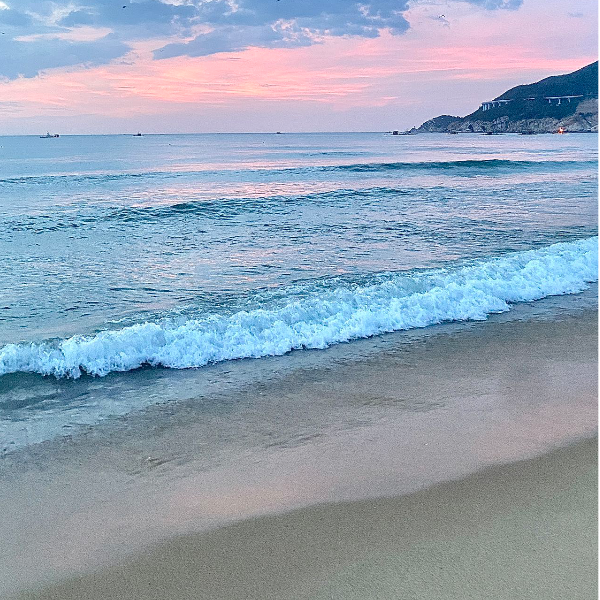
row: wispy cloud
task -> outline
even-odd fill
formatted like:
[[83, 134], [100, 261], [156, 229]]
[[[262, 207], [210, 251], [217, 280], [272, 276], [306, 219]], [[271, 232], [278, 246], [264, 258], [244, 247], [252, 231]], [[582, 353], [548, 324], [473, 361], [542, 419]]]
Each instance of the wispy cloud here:
[[[125, 55], [137, 40], [155, 40], [154, 59], [162, 59], [183, 56], [197, 57], [226, 52], [239, 52], [251, 47], [274, 48], [291, 48], [320, 44], [324, 38], [338, 37], [377, 38], [383, 30], [398, 36], [410, 29], [405, 14], [417, 0], [368, 0], [355, 2], [344, 0], [9, 0], [0, 2], [0, 28], [3, 39], [0, 49], [4, 58], [0, 63], [0, 75], [6, 78], [31, 77], [48, 68], [81, 64], [103, 64]], [[488, 11], [518, 8], [523, 0], [463, 0]]]
[[[218, 131], [374, 129], [396, 129], [417, 125], [438, 113], [468, 114], [484, 99], [495, 97], [514, 85], [579, 68], [597, 57], [596, 0], [578, 0], [577, 10], [588, 16], [567, 18], [564, 0], [529, 0], [522, 4], [498, 0], [396, 0], [367, 1], [360, 4], [330, 0], [255, 0], [170, 0], [166, 2], [143, 0], [76, 0], [72, 2], [36, 0], [0, 0], [9, 8], [0, 8], [0, 99], [0, 127], [3, 132], [31, 132], [51, 130], [66, 132], [167, 131]], [[133, 7], [139, 19], [125, 15]], [[2, 21], [9, 14], [12, 26]]]

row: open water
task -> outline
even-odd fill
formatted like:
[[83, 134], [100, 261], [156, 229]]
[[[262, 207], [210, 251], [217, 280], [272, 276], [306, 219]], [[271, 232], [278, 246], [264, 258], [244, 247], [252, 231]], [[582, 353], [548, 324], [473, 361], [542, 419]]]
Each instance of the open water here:
[[[80, 136], [0, 138], [0, 253], [3, 267], [0, 283], [0, 442], [5, 453], [141, 410], [149, 405], [190, 398], [190, 378], [159, 378], [169, 370], [193, 369], [201, 379], [203, 369], [217, 363], [319, 349], [389, 332], [435, 327], [441, 323], [485, 320], [489, 315], [552, 296], [563, 296], [566, 309], [597, 279], [597, 138], [590, 135], [489, 136], [471, 135], [392, 136], [378, 133], [348, 134]], [[212, 387], [231, 384], [224, 375]]]

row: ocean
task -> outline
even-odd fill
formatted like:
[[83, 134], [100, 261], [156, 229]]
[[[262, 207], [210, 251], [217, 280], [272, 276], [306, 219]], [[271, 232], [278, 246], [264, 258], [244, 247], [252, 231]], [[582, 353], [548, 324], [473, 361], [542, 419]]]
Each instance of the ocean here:
[[[236, 531], [223, 526], [250, 518], [252, 548], [264, 541], [259, 517], [323, 505], [344, 514], [344, 503], [403, 496], [496, 465], [529, 459], [597, 434], [597, 137], [590, 135], [481, 135], [286, 134], [0, 137], [0, 249], [3, 259], [0, 299], [0, 528], [0, 595], [4, 597], [89, 572], [101, 573], [94, 589], [104, 590], [104, 568], [165, 543], [173, 549], [173, 564], [160, 560], [140, 585], [155, 592], [203, 572], [177, 544], [180, 536]], [[344, 528], [318, 521], [315, 527], [338, 548]], [[272, 547], [251, 556], [277, 570]], [[275, 528], [291, 541], [304, 539], [301, 528], [288, 535], [284, 517]], [[476, 494], [471, 500], [477, 515], [484, 509]], [[115, 595], [124, 589], [119, 565]], [[344, 526], [363, 540], [357, 523]], [[216, 576], [227, 570], [217, 557]], [[200, 538], [201, 553], [212, 547]], [[543, 475], [550, 491], [555, 479]]]
[[272, 376], [268, 357], [289, 355], [292, 362], [305, 353], [330, 353], [335, 346], [398, 331], [430, 335], [445, 324], [468, 328], [492, 315], [528, 306], [533, 319], [549, 317], [542, 299], [560, 298], [560, 312], [596, 304], [593, 284], [597, 281], [597, 138], [591, 135], [487, 136], [474, 135], [286, 134], [240, 134], [63, 136], [47, 140], [32, 136], [0, 138], [0, 251], [4, 261], [0, 289], [0, 441], [3, 454], [64, 436], [73, 437], [145, 412], [151, 405], [177, 404]]

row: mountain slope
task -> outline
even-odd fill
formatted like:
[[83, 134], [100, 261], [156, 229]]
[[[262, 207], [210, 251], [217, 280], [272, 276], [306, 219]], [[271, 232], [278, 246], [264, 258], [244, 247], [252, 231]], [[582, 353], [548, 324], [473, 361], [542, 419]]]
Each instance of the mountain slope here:
[[505, 132], [528, 133], [553, 133], [561, 128], [568, 132], [597, 131], [598, 115], [598, 61], [566, 75], [552, 76], [531, 84], [520, 85], [510, 89], [493, 100], [482, 104], [479, 109], [464, 117], [452, 117], [445, 115], [427, 121], [418, 128], [414, 128], [408, 133], [443, 132], [451, 133], [468, 132], [495, 133]]
[[569, 74], [548, 77], [535, 83], [517, 86], [505, 92], [496, 99], [510, 99], [545, 96], [560, 96], [577, 95], [582, 94], [588, 97], [598, 97], [598, 61], [595, 62]]

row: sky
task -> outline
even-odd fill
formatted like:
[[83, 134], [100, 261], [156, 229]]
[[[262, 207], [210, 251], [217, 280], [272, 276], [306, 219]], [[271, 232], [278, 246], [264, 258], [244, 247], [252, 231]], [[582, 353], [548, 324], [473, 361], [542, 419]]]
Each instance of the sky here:
[[37, 134], [49, 131], [67, 134], [144, 132], [149, 133], [299, 131], [382, 131], [409, 128], [439, 114], [466, 115], [512, 86], [575, 70], [597, 59], [597, 1], [585, 0], [271, 0], [0, 0], [0, 134]]

